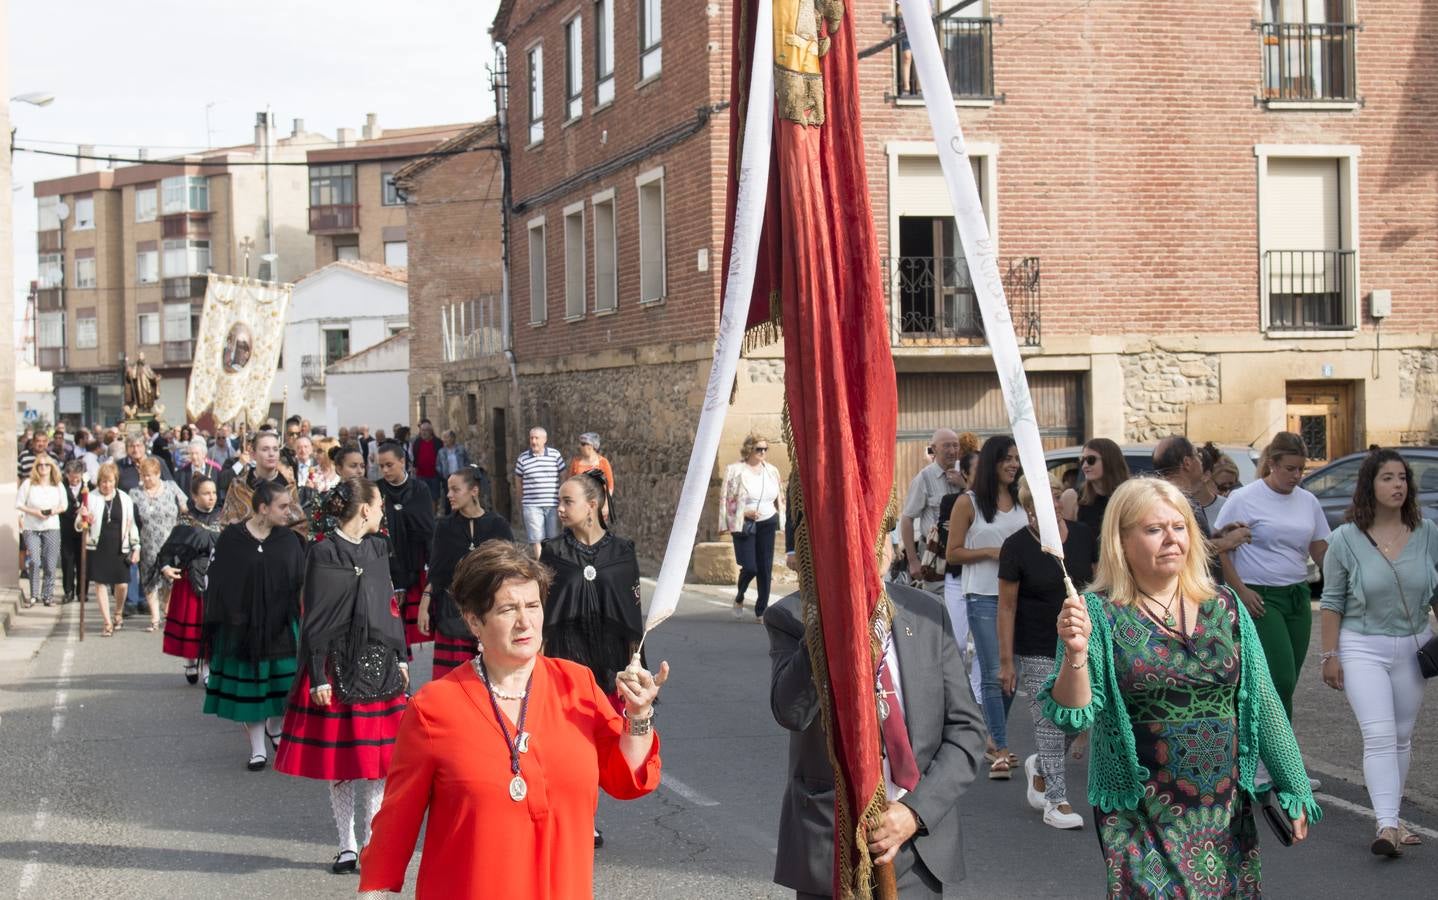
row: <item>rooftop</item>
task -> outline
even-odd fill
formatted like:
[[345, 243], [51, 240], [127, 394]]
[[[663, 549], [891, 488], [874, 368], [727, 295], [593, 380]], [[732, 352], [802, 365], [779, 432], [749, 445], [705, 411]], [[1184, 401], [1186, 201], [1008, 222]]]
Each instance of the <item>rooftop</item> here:
[[408, 287], [407, 268], [389, 266], [378, 263], [360, 260], [340, 260], [328, 264], [305, 275], [295, 283], [298, 284], [327, 272], [338, 269], [348, 270], [363, 275]]

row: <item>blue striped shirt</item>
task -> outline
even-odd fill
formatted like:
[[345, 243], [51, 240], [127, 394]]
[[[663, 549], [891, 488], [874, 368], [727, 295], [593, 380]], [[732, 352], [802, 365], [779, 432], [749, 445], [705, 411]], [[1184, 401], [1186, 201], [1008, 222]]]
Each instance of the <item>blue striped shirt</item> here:
[[527, 507], [557, 507], [559, 487], [566, 464], [562, 455], [552, 447], [546, 447], [539, 456], [527, 449], [519, 455], [515, 462], [514, 473], [522, 482], [522, 506]]

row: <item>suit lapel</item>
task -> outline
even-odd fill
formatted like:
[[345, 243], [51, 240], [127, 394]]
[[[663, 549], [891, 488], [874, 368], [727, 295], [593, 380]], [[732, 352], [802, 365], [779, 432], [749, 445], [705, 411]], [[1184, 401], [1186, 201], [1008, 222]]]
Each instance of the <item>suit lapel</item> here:
[[894, 606], [895, 611], [891, 625], [895, 651], [899, 662], [900, 685], [902, 690], [905, 721], [911, 744], [917, 753], [918, 739], [915, 729], [915, 723], [924, 720], [925, 712], [923, 698], [922, 656], [914, 626], [915, 617], [896, 602]]

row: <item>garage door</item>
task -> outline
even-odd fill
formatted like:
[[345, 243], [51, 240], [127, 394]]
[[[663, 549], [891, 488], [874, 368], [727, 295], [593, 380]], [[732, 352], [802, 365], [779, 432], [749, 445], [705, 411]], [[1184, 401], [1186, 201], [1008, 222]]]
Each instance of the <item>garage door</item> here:
[[[934, 431], [941, 427], [974, 432], [981, 439], [1010, 431], [998, 378], [992, 373], [900, 373], [898, 379], [899, 421], [895, 473], [901, 500], [913, 476], [928, 462], [925, 451]], [[1040, 372], [1027, 375], [1045, 449], [1083, 443], [1083, 372]]]

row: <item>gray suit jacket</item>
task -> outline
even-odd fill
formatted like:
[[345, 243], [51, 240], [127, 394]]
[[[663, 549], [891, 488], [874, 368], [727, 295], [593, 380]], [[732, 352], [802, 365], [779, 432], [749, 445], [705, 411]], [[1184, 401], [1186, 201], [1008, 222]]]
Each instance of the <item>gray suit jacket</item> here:
[[[894, 863], [901, 877], [918, 857], [943, 884], [956, 885], [964, 876], [958, 800], [979, 769], [986, 734], [981, 712], [973, 697], [944, 605], [925, 592], [907, 587], [887, 585], [896, 608], [892, 630], [899, 663], [905, 719], [920, 774], [919, 784], [902, 801], [920, 816], [926, 828], [904, 845]], [[800, 596], [796, 592], [769, 606], [764, 616], [772, 650], [771, 708], [776, 721], [790, 731], [789, 782], [781, 808], [775, 882], [805, 893], [831, 895], [833, 874], [834, 784], [806, 646]]]

